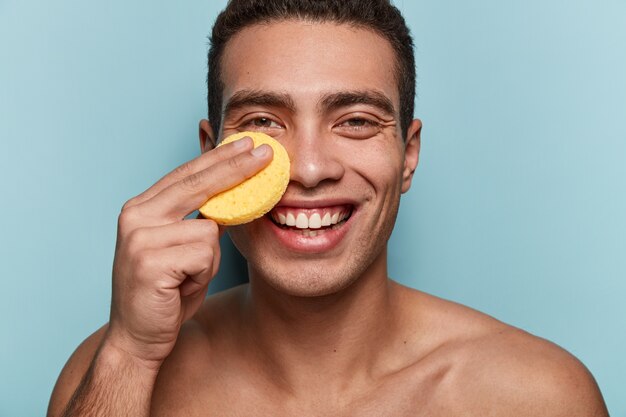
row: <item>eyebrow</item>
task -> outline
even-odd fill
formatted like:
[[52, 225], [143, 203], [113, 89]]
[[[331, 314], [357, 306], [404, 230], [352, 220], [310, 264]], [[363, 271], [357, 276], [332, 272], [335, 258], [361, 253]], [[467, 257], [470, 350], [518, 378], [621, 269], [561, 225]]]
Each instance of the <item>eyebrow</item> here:
[[374, 90], [367, 90], [359, 91], [345, 91], [334, 93], [324, 95], [320, 101], [321, 107], [324, 110], [335, 110], [339, 108], [346, 107], [357, 104], [363, 104], [375, 107], [389, 115], [395, 115], [395, 110], [392, 101], [385, 95], [381, 92]]
[[[357, 104], [363, 104], [375, 107], [389, 115], [395, 115], [395, 109], [391, 100], [381, 92], [374, 90], [357, 90], [353, 91], [343, 91], [332, 93], [324, 94], [317, 104], [321, 111], [330, 111]], [[291, 112], [296, 112], [296, 107], [295, 102], [289, 94], [259, 90], [244, 89], [236, 92], [226, 103], [224, 110], [224, 115], [247, 106], [276, 107], [281, 107], [286, 109]]]
[[275, 107], [280, 107], [285, 108], [291, 112], [295, 112], [296, 107], [292, 98], [287, 93], [278, 93], [259, 90], [249, 90], [248, 89], [238, 91], [230, 97], [225, 106], [224, 110], [224, 114], [227, 114], [231, 112], [242, 108], [248, 106]]

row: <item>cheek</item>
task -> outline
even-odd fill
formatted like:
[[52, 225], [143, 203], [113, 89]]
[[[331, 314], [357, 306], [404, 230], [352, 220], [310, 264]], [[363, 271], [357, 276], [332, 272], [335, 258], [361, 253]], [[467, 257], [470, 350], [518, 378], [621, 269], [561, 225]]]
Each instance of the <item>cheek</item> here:
[[249, 255], [251, 248], [250, 244], [251, 240], [252, 233], [244, 226], [234, 226], [229, 228], [227, 232], [231, 240], [235, 246], [243, 256], [247, 259]]
[[267, 229], [266, 224], [264, 228], [261, 223], [266, 220], [261, 219], [242, 225], [229, 227], [227, 232], [234, 245], [244, 257], [248, 261], [258, 260], [266, 255], [269, 247], [276, 244], [273, 240], [272, 234]]
[[389, 146], [388, 142], [376, 141], [365, 141], [361, 142], [357, 142], [349, 149], [342, 149], [342, 154], [349, 156], [343, 160], [345, 164], [377, 188], [384, 187], [388, 187], [392, 184], [400, 184], [403, 163], [402, 150], [397, 147], [393, 147]]

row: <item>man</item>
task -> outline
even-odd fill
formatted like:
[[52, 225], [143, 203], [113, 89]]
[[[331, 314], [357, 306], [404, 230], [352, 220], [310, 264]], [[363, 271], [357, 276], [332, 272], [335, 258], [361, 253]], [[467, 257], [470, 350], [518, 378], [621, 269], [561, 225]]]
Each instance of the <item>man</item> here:
[[[408, 191], [418, 162], [421, 122], [413, 118], [414, 74], [412, 42], [400, 13], [385, 0], [290, 1], [286, 0], [232, 0], [215, 23], [209, 57], [209, 119], [199, 123], [202, 156], [178, 168], [126, 204], [119, 218], [118, 241], [113, 271], [113, 297], [109, 324], [92, 335], [78, 348], [62, 372], [51, 399], [48, 416], [348, 416], [487, 416], [603, 416], [608, 415], [595, 381], [581, 363], [560, 348], [475, 311], [399, 285], [387, 277], [387, 246], [402, 193]], [[206, 290], [220, 263], [219, 236], [225, 230], [206, 219], [183, 219], [210, 197], [253, 175], [271, 160], [271, 150], [265, 146], [253, 150], [249, 139], [212, 150], [225, 135], [250, 130], [265, 132], [280, 141], [288, 151], [292, 164], [289, 188], [276, 208], [259, 220], [226, 230], [248, 262], [250, 283], [205, 299]], [[316, 217], [330, 217], [332, 225], [317, 227]], [[299, 219], [297, 227], [285, 225], [288, 216]]]

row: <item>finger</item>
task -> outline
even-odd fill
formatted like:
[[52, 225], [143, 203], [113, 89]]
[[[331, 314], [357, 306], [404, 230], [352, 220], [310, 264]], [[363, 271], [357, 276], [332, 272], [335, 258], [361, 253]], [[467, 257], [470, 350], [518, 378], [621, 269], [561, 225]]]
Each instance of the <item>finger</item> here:
[[[159, 249], [143, 251], [137, 262], [137, 276], [153, 285], [157, 285], [161, 290], [169, 290], [178, 289], [183, 282], [190, 277], [201, 277], [204, 282], [208, 282], [213, 276], [214, 262], [219, 260], [219, 248], [205, 243], [192, 243]], [[216, 249], [218, 256], [216, 260]]]
[[167, 174], [145, 191], [127, 202], [126, 207], [130, 207], [141, 203], [151, 198], [166, 188], [175, 183], [182, 180], [186, 177], [194, 174], [215, 164], [229, 159], [240, 153], [248, 151], [253, 148], [253, 142], [251, 138], [246, 137], [239, 140], [223, 145], [203, 154], [198, 157], [179, 166]]
[[135, 207], [142, 217], [151, 218], [154, 222], [163, 224], [181, 219], [202, 205], [211, 197], [221, 192], [229, 189], [249, 178], [268, 165], [272, 158], [272, 148], [268, 145], [264, 144], [249, 152], [245, 152], [215, 164], [208, 168], [191, 175], [169, 186], [148, 200]]
[[180, 287], [180, 291], [183, 313], [183, 322], [192, 317], [198, 310], [206, 297], [208, 291], [209, 283], [200, 287], [195, 281], [186, 280]]
[[146, 227], [138, 228], [130, 232], [124, 243], [131, 253], [137, 253], [142, 250], [163, 248], [197, 242], [204, 242], [210, 244], [219, 245], [220, 230], [218, 226], [213, 220], [207, 219], [189, 219], [161, 226]]
[[190, 275], [183, 281], [179, 287], [181, 297], [197, 296], [200, 293], [205, 293], [211, 280], [217, 273], [220, 257], [218, 250], [218, 253], [213, 255], [213, 266], [211, 270], [207, 270], [195, 275]]
[[[221, 238], [223, 236], [227, 229], [226, 226], [218, 224], [219, 237]], [[202, 214], [198, 212], [197, 216], [196, 214], [196, 219], [200, 219], [209, 220], [211, 219], [206, 219]]]
[[205, 271], [197, 275], [189, 276], [179, 287], [181, 296], [186, 297], [191, 296], [195, 296], [206, 293], [209, 284], [212, 279], [218, 272], [221, 257], [221, 253], [218, 246], [218, 250], [213, 252], [213, 258], [212, 269], [209, 271]]

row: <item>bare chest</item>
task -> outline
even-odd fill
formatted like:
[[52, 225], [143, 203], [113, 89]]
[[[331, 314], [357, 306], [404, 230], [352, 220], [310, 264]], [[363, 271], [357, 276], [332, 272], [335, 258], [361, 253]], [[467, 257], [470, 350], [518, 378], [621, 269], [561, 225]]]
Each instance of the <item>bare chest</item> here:
[[447, 415], [440, 406], [441, 400], [440, 380], [432, 375], [413, 375], [408, 372], [378, 382], [365, 389], [343, 394], [325, 391], [316, 387], [311, 387], [310, 394], [296, 396], [286, 390], [279, 389], [255, 375], [247, 375], [234, 372], [227, 375], [216, 373], [203, 379], [193, 377], [171, 379], [161, 385], [153, 397], [152, 416], [158, 417], [165, 416], [252, 416], [347, 417], [379, 417], [428, 416]]
[[397, 392], [390, 396], [375, 395], [367, 400], [352, 401], [347, 398], [339, 400], [324, 401], [323, 399], [307, 399], [301, 402], [294, 398], [263, 398], [243, 388], [240, 392], [222, 393], [197, 393], [194, 398], [184, 402], [170, 402], [166, 404], [158, 399], [154, 401], [151, 415], [156, 417], [169, 416], [266, 416], [332, 417], [374, 417], [433, 416], [439, 414], [433, 413], [434, 408], [419, 400], [412, 392]]

